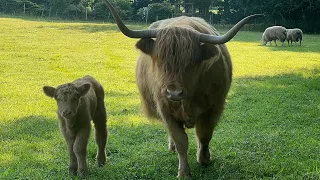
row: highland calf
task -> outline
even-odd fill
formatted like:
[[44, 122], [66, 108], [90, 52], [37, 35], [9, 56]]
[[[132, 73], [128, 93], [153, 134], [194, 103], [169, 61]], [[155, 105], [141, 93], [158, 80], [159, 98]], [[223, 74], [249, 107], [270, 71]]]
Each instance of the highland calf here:
[[104, 90], [100, 83], [90, 76], [86, 76], [71, 83], [61, 85], [56, 88], [44, 85], [43, 90], [46, 95], [56, 100], [58, 108], [57, 113], [59, 120], [60, 129], [67, 143], [70, 156], [69, 173], [70, 175], [77, 175], [77, 169], [80, 177], [84, 177], [87, 175], [88, 171], [86, 159], [87, 151], [87, 146], [91, 129], [91, 125], [90, 121], [93, 120], [95, 129], [95, 139], [98, 146], [97, 155], [97, 162], [98, 166], [103, 166], [106, 162], [106, 156], [105, 151], [107, 140], [107, 134], [108, 136], [106, 121], [107, 123], [107, 116], [104, 101]]
[[246, 22], [262, 15], [253, 15], [243, 19], [224, 35], [220, 36], [218, 32], [201, 18], [183, 16], [175, 18], [158, 21], [152, 24], [148, 30], [130, 30], [124, 25], [119, 16], [108, 0], [106, 2], [116, 21], [120, 30], [127, 36], [133, 38], [142, 38], [137, 42], [136, 47], [142, 51], [136, 65], [136, 80], [140, 92], [143, 108], [146, 114], [150, 117], [157, 117], [162, 119], [168, 131], [169, 137], [169, 150], [177, 151], [179, 160], [178, 177], [190, 177], [191, 174], [188, 162], [188, 137], [184, 128], [191, 128], [195, 127], [198, 142], [197, 161], [202, 165], [210, 163], [209, 143], [212, 137], [214, 129], [223, 111], [225, 100], [231, 84], [232, 78], [232, 65], [230, 56], [225, 43], [232, 39], [235, 35]]

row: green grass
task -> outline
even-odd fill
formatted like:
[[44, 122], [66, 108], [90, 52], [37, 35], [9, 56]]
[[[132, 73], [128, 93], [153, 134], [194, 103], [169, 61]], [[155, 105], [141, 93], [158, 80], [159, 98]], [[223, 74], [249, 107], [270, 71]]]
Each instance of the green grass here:
[[[47, 98], [42, 91], [42, 86], [46, 85], [57, 86], [88, 74], [92, 75], [104, 85], [106, 96], [105, 101], [108, 113], [109, 139], [107, 148], [108, 156], [107, 165], [101, 169], [95, 166], [96, 147], [92, 133], [88, 148], [89, 179], [176, 179], [178, 164], [177, 154], [167, 152], [167, 134], [161, 123], [151, 122], [140, 114], [140, 104], [134, 76], [136, 58], [139, 53], [134, 47], [136, 40], [128, 38], [118, 32], [117, 27], [113, 24], [53, 22], [12, 18], [0, 18], [0, 147], [0, 179], [74, 179], [66, 175], [69, 159], [65, 143], [59, 131], [55, 112], [56, 106], [54, 100]], [[193, 130], [188, 130], [189, 138], [189, 161], [194, 179], [320, 179], [320, 173], [320, 55], [320, 35], [305, 35], [302, 47], [296, 46], [274, 47], [260, 46], [261, 32], [240, 32], [233, 40], [227, 43], [234, 65], [234, 81], [228, 97], [225, 112], [216, 130], [210, 145], [213, 162], [209, 167], [198, 166], [196, 162], [196, 143]], [[130, 26], [137, 29], [146, 27], [140, 26]]]

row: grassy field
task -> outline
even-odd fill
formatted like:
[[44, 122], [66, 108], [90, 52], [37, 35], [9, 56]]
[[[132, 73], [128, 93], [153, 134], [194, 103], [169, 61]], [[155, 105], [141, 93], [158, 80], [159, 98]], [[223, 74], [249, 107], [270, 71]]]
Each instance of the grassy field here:
[[[56, 108], [54, 100], [46, 97], [42, 91], [42, 86], [46, 85], [57, 86], [88, 74], [92, 75], [104, 85], [106, 96], [105, 101], [108, 113], [109, 139], [107, 149], [108, 157], [106, 166], [102, 168], [96, 167], [95, 162], [96, 147], [92, 132], [88, 148], [89, 179], [176, 179], [178, 164], [177, 155], [167, 151], [167, 134], [161, 123], [151, 122], [141, 115], [139, 97], [135, 83], [134, 73], [136, 59], [139, 53], [134, 47], [136, 40], [127, 38], [119, 32], [114, 24], [53, 22], [11, 18], [0, 18], [0, 179], [75, 179], [67, 175], [69, 159], [65, 143], [59, 131], [55, 112]], [[216, 130], [210, 145], [213, 162], [209, 167], [198, 166], [196, 162], [196, 143], [193, 130], [188, 130], [189, 138], [189, 160], [193, 179], [320, 179], [320, 35], [305, 35], [302, 47], [297, 46], [287, 47], [261, 46], [259, 41], [261, 37], [261, 32], [240, 32], [234, 39], [227, 43], [234, 65], [234, 81], [228, 97], [225, 112]], [[145, 27], [130, 26], [137, 29]]]

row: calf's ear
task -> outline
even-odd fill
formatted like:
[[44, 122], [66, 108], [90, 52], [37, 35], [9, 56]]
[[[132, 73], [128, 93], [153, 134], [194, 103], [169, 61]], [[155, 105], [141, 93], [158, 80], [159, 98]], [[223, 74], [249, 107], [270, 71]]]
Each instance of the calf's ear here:
[[77, 87], [79, 95], [82, 96], [86, 95], [89, 90], [91, 86], [92, 85], [87, 83], [85, 84], [80, 85], [78, 88]]
[[55, 94], [55, 88], [50, 86], [44, 86], [43, 88], [43, 92], [49, 97], [53, 98]]
[[152, 54], [154, 47], [154, 40], [150, 38], [146, 39], [140, 39], [136, 44], [136, 48], [140, 49], [143, 53], [150, 55]]

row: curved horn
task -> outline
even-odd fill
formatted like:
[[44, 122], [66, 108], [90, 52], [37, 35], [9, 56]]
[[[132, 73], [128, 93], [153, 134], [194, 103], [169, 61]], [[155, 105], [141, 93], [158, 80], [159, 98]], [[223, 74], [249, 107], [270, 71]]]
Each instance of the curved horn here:
[[248, 16], [240, 21], [234, 26], [225, 34], [221, 36], [210, 35], [208, 34], [203, 34], [201, 33], [199, 38], [200, 42], [210, 43], [215, 44], [223, 44], [231, 40], [236, 34], [244, 25], [245, 24], [249, 21], [258, 17], [262, 17], [265, 15], [261, 14], [254, 14], [256, 15], [252, 15]]
[[114, 18], [119, 28], [123, 34], [131, 38], [155, 38], [158, 31], [156, 30], [131, 30], [125, 25], [124, 24], [120, 17], [116, 11], [108, 0], [106, 0], [106, 3]]

